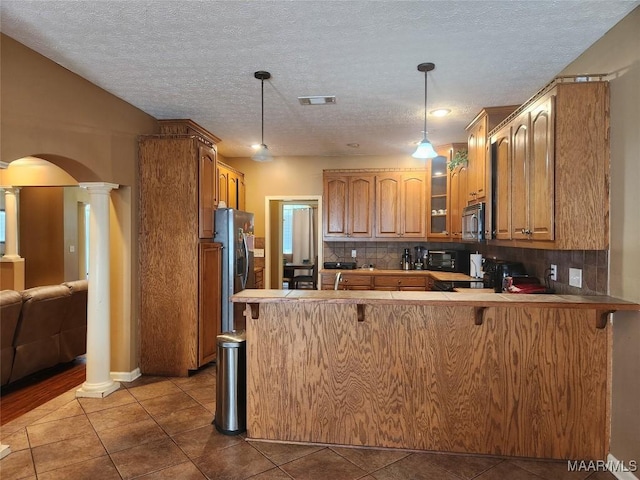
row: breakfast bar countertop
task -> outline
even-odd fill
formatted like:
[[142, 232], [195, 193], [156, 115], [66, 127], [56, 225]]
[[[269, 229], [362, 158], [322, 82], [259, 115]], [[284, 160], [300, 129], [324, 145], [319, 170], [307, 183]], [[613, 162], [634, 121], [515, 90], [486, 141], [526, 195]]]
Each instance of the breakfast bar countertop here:
[[592, 309], [612, 311], [627, 310], [640, 310], [640, 304], [613, 297], [603, 295], [587, 296], [575, 295], [486, 293], [486, 289], [480, 289], [483, 293], [466, 293], [462, 295], [456, 292], [420, 291], [378, 291], [368, 290], [364, 291], [346, 290], [301, 290], [247, 289], [234, 294], [231, 298], [232, 302], [249, 303], [272, 303], [296, 301], [301, 302], [319, 302], [364, 305], [370, 304], [389, 305], [397, 304], [439, 306], [468, 306], [473, 307], [518, 306], [560, 308]]

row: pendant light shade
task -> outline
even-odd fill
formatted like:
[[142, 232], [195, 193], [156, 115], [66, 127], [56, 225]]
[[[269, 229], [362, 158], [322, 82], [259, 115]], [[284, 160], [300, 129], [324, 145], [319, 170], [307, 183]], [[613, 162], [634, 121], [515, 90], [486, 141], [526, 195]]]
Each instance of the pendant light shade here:
[[258, 71], [254, 73], [254, 78], [261, 80], [261, 143], [256, 153], [252, 157], [253, 160], [259, 162], [268, 162], [273, 160], [273, 157], [264, 141], [264, 80], [271, 78], [270, 72], [265, 71]]
[[427, 159], [436, 157], [438, 155], [435, 151], [432, 145], [427, 138], [427, 73], [435, 68], [434, 63], [422, 63], [417, 66], [418, 71], [425, 73], [425, 85], [424, 108], [424, 135], [422, 140], [413, 154], [412, 157], [422, 159]]

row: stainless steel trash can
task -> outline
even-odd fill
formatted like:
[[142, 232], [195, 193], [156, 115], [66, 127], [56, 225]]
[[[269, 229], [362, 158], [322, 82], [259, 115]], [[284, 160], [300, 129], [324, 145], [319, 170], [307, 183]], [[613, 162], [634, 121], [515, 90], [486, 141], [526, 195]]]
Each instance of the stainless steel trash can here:
[[213, 423], [218, 431], [227, 435], [236, 435], [246, 431], [246, 339], [245, 330], [221, 333], [223, 334], [217, 336], [217, 358], [216, 362], [217, 374], [216, 411]]

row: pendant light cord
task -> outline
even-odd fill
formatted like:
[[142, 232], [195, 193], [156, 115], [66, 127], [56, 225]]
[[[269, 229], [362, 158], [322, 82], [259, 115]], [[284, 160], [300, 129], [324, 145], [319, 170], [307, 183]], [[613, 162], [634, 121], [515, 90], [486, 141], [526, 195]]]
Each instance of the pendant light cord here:
[[264, 79], [261, 79], [261, 144], [264, 145]]
[[424, 130], [423, 135], [425, 139], [427, 136], [427, 84], [427, 75], [428, 71], [425, 71], [425, 87], [424, 108]]

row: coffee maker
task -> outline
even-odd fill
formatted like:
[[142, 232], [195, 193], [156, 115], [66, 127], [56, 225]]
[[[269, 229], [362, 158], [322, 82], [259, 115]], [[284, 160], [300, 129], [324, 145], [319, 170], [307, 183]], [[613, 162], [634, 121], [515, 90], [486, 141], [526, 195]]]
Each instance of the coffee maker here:
[[417, 246], [415, 249], [416, 254], [415, 258], [414, 267], [415, 270], [421, 270], [426, 269], [428, 251], [425, 247], [421, 246]]
[[412, 261], [410, 252], [409, 248], [405, 248], [403, 254], [401, 258], [400, 266], [402, 270], [411, 270], [412, 268]]

